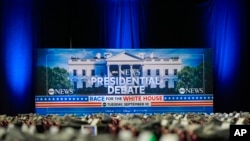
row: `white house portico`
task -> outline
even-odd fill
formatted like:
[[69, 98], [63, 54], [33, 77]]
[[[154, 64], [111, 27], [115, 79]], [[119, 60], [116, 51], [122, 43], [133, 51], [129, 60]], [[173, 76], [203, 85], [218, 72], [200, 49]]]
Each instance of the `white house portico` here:
[[126, 52], [122, 52], [115, 55], [108, 53], [104, 54], [104, 58], [98, 53], [95, 57], [91, 58], [81, 58], [73, 57], [68, 60], [70, 79], [75, 88], [96, 87], [105, 86], [103, 87], [112, 86], [143, 86], [153, 88], [175, 88], [177, 80], [177, 73], [181, 70], [182, 66], [182, 61], [179, 57], [163, 58], [155, 57], [152, 52], [148, 57], [143, 52], [136, 55], [134, 55]]

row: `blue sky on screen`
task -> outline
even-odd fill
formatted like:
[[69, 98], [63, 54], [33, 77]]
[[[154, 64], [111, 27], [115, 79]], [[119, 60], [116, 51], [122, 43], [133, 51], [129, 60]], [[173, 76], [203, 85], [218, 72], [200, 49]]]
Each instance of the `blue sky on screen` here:
[[132, 55], [136, 55], [139, 53], [144, 53], [146, 57], [149, 57], [151, 53], [153, 53], [155, 58], [156, 57], [161, 58], [165, 58], [178, 57], [182, 59], [183, 65], [184, 66], [194, 66], [192, 67], [199, 65], [204, 59], [204, 49], [195, 49], [191, 48], [187, 49], [169, 49], [171, 48], [165, 49], [156, 49], [158, 48], [150, 49], [100, 49], [96, 48], [96, 49], [92, 48], [92, 49], [88, 48], [76, 49], [51, 48], [47, 48], [49, 49], [39, 49], [38, 52], [38, 56], [37, 60], [38, 66], [47, 66], [52, 68], [55, 67], [61, 67], [67, 69], [68, 67], [68, 60], [72, 57], [76, 57], [86, 59], [91, 59], [95, 57], [97, 53], [100, 53], [102, 57], [103, 55], [104, 57], [104, 53], [112, 53], [113, 56], [122, 52], [126, 52], [132, 54]]

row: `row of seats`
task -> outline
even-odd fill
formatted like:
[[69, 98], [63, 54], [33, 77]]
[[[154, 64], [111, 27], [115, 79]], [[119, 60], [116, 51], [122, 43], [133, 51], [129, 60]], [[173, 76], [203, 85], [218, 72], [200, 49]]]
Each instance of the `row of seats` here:
[[71, 115], [67, 114], [63, 116], [55, 115], [38, 115], [33, 113], [29, 114], [21, 114], [14, 116], [0, 115], [0, 141], [211, 141], [229, 141], [229, 131], [230, 125], [240, 124], [249, 125], [250, 123], [250, 116], [249, 112], [233, 112], [231, 113], [213, 113], [209, 114], [203, 113], [176, 113], [154, 114], [150, 115], [146, 114], [109, 114], [101, 113], [79, 116]]

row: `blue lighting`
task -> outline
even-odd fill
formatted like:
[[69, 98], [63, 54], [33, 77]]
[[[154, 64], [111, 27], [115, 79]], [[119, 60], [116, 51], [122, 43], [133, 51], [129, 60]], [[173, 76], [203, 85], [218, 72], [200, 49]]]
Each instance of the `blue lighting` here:
[[235, 76], [236, 71], [239, 66], [240, 57], [241, 37], [242, 14], [244, 9], [242, 7], [242, 0], [216, 0], [212, 6], [215, 7], [208, 10], [208, 14], [211, 14], [208, 25], [209, 43], [212, 48], [214, 48], [214, 59], [215, 71], [217, 74], [217, 78], [220, 83], [226, 84], [232, 82], [232, 77]]
[[2, 56], [4, 59], [4, 68], [5, 70], [8, 88], [10, 88], [10, 90], [15, 96], [19, 96], [21, 97], [25, 96], [26, 91], [30, 84], [32, 71], [32, 31], [32, 5], [31, 0], [4, 0], [2, 7], [2, 14], [3, 12], [2, 19], [2, 45], [3, 49]]
[[144, 2], [140, 0], [108, 0], [105, 2], [104, 13], [104, 36], [107, 36], [107, 39], [105, 39], [105, 45], [111, 48], [139, 48], [140, 46], [140, 39], [143, 39], [143, 31], [145, 16], [143, 10], [144, 12]]

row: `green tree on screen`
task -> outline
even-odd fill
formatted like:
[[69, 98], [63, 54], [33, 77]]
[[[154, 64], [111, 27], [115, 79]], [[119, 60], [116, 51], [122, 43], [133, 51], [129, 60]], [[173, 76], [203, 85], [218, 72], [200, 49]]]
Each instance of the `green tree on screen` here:
[[203, 67], [201, 63], [199, 66], [195, 67], [186, 66], [179, 72], [178, 73], [178, 82], [176, 87], [176, 91], [177, 91], [181, 88], [203, 88]]
[[204, 93], [211, 94], [213, 93], [213, 77], [212, 68], [211, 64], [205, 63], [201, 63], [196, 67], [185, 66], [179, 73], [178, 71], [178, 82], [176, 87], [176, 91], [177, 91], [181, 88], [205, 88]]
[[47, 93], [47, 89], [51, 88], [58, 89], [67, 89], [72, 88], [72, 87], [71, 83], [70, 85], [69, 74], [66, 69], [57, 67], [52, 68], [40, 66], [37, 71], [37, 91], [36, 91], [38, 95], [46, 95]]

